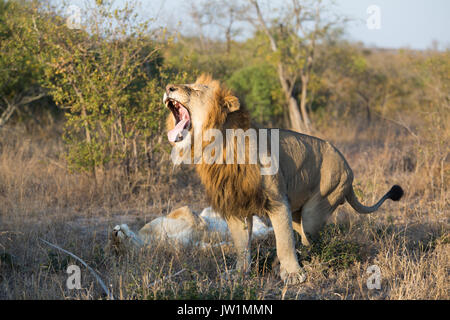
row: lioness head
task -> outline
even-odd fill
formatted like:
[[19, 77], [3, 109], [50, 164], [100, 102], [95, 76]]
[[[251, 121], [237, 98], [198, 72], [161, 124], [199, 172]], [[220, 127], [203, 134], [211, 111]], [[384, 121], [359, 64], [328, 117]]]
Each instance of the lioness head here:
[[164, 103], [171, 112], [167, 120], [168, 134], [169, 141], [174, 145], [188, 139], [191, 134], [197, 135], [201, 135], [203, 130], [222, 125], [226, 118], [228, 113], [238, 110], [240, 106], [237, 98], [227, 89], [217, 81], [206, 75], [202, 75], [192, 84], [171, 84], [167, 85], [163, 100]]

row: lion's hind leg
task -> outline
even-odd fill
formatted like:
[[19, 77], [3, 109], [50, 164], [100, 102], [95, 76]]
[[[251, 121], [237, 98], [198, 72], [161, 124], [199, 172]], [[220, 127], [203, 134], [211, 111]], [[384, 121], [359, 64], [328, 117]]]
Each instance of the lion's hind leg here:
[[292, 224], [293, 228], [301, 238], [302, 244], [306, 246], [309, 246], [309, 244], [306, 240], [306, 234], [305, 236], [302, 226], [301, 219], [302, 211], [302, 207], [301, 209], [294, 212], [292, 212]]
[[[307, 201], [301, 210], [300, 217], [297, 213], [295, 218], [296, 222], [295, 229], [301, 236], [303, 245], [308, 246], [312, 244], [312, 242], [316, 240], [320, 231], [321, 231], [324, 226], [326, 222], [337, 206], [336, 204], [331, 204], [328, 197], [321, 197], [319, 193], [317, 193], [311, 198]], [[300, 222], [298, 222], [299, 218], [300, 218]]]

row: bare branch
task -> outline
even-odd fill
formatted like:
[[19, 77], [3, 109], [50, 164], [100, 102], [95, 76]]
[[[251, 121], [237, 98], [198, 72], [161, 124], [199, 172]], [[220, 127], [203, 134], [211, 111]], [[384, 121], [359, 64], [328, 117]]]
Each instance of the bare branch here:
[[5, 98], [2, 99], [6, 102], [7, 106], [6, 110], [4, 111], [0, 117], [0, 128], [3, 127], [13, 114], [17, 109], [17, 106], [18, 105], [9, 103]]
[[259, 20], [260, 25], [265, 33], [268, 37], [270, 42], [272, 51], [276, 52], [278, 50], [276, 42], [274, 36], [271, 34], [269, 29], [263, 17], [257, 0], [249, 0], [254, 7], [256, 11], [258, 22]]
[[85, 262], [80, 258], [74, 254], [64, 249], [45, 240], [40, 238], [40, 240], [48, 245], [57, 249], [69, 255], [78, 261], [88, 269], [96, 279], [102, 288], [103, 290], [107, 295], [110, 300], [114, 300], [114, 296], [111, 293], [98, 274]]
[[22, 106], [38, 100], [46, 96], [48, 94], [44, 92], [40, 92], [42, 93], [35, 95], [37, 96], [28, 96], [21, 99], [17, 104], [18, 106]]

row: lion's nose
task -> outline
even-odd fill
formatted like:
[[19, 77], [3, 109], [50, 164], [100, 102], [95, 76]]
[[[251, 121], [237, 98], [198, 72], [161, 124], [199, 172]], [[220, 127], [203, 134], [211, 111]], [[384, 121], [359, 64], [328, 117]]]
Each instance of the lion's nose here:
[[167, 84], [166, 91], [168, 93], [173, 92], [177, 90], [178, 89], [175, 85], [171, 84], [169, 84], [168, 86]]

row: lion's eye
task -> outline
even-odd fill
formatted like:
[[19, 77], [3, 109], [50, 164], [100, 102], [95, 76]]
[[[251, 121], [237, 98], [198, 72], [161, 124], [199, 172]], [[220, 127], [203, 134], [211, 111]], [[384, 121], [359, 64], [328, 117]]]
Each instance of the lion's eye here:
[[209, 89], [209, 87], [205, 85], [197, 85], [196, 87], [192, 87], [193, 90], [197, 92], [201, 92], [205, 90], [205, 89]]

